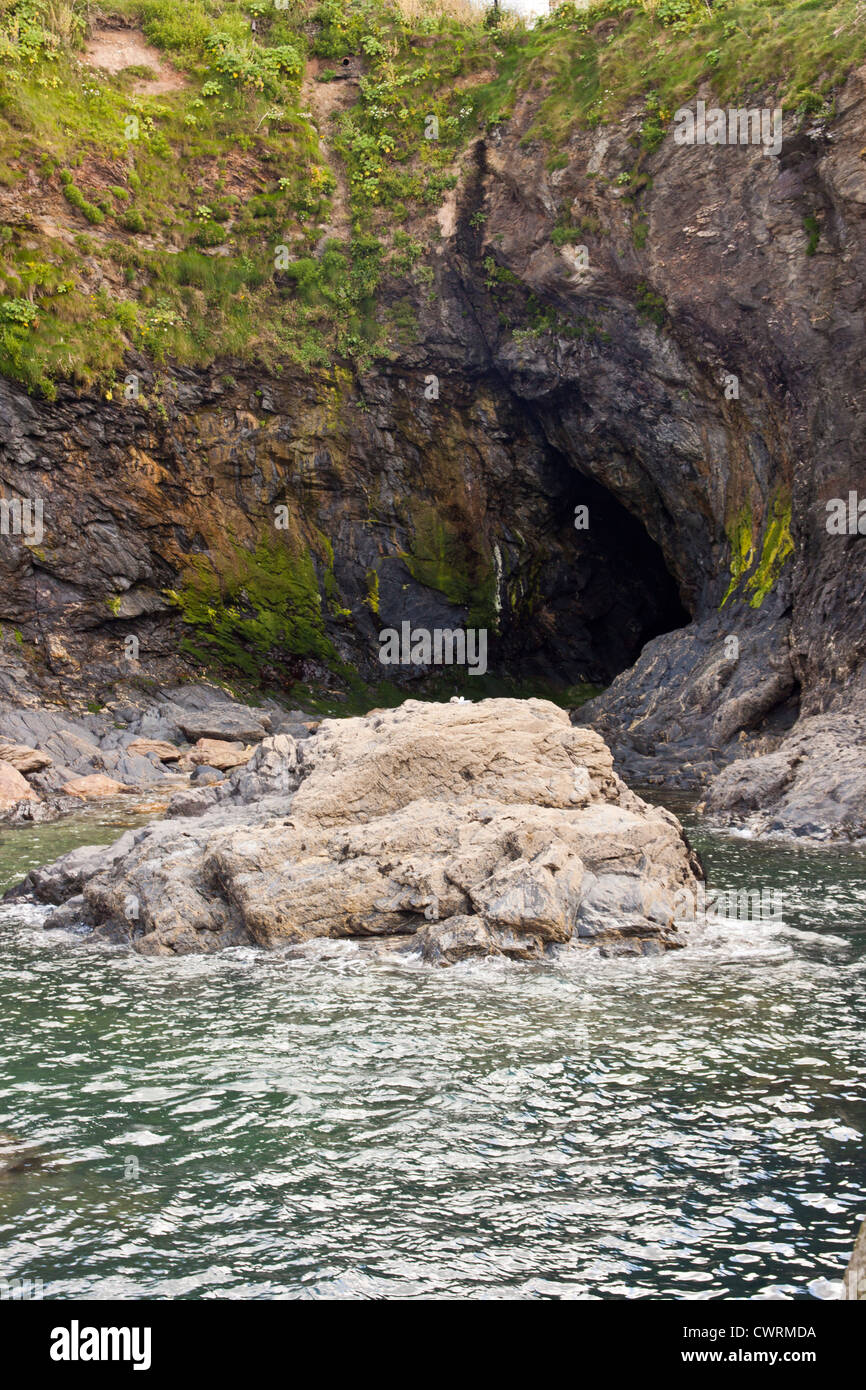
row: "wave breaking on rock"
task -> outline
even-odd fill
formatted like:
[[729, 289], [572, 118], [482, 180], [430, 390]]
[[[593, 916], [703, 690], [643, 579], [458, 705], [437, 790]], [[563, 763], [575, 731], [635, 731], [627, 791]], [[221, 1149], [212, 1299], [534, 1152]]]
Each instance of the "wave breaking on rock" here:
[[186, 954], [251, 943], [271, 949], [321, 937], [378, 939], [444, 966], [477, 955], [538, 960], [560, 945], [595, 947], [609, 955], [651, 955], [686, 944], [676, 905], [697, 889], [702, 872], [675, 816], [631, 792], [614, 771], [610, 750], [594, 730], [573, 726], [565, 712], [546, 700], [489, 699], [476, 703], [431, 704], [414, 701], [360, 718], [325, 720], [315, 734], [299, 741], [287, 734], [265, 738], [245, 766], [238, 768], [221, 784], [178, 794], [163, 821], [126, 832], [112, 847], [82, 847], [29, 876], [13, 893], [56, 905], [46, 926], [87, 925], [100, 940], [128, 941], [142, 955]]

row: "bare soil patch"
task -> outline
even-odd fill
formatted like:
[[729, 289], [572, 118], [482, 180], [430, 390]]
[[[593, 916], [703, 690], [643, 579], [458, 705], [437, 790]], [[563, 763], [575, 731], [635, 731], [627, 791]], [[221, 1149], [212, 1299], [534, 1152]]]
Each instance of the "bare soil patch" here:
[[155, 74], [152, 79], [140, 78], [135, 81], [133, 90], [142, 94], [158, 94], [182, 89], [188, 85], [185, 77], [165, 61], [159, 50], [148, 44], [141, 32], [128, 28], [95, 28], [87, 44], [84, 57], [88, 64], [113, 74], [118, 73], [129, 67], [147, 67]]

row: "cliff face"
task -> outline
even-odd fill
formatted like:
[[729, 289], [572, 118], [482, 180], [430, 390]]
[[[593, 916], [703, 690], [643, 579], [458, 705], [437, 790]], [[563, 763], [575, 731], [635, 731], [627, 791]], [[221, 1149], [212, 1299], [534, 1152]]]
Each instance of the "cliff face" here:
[[[457, 186], [439, 209], [432, 281], [392, 276], [381, 286], [381, 304], [409, 306], [416, 330], [392, 358], [365, 369], [264, 372], [224, 360], [210, 370], [161, 372], [130, 355], [141, 397], [122, 401], [60, 389], [54, 403], [39, 402], [1, 382], [3, 494], [45, 499], [45, 536], [39, 547], [0, 537], [4, 643], [23, 654], [32, 679], [50, 691], [87, 687], [100, 693], [134, 670], [174, 675], [183, 664], [226, 658], [276, 689], [302, 681], [340, 687], [356, 677], [405, 683], [414, 673], [378, 665], [378, 634], [383, 627], [479, 625], [491, 633], [490, 669], [508, 675], [613, 685], [581, 712], [603, 732], [632, 774], [702, 782], [743, 749], [764, 754], [797, 718], [850, 707], [864, 690], [866, 551], [859, 535], [828, 533], [826, 502], [865, 488], [863, 383], [866, 235], [866, 83], [863, 70], [848, 78], [830, 124], [786, 117], [780, 157], [753, 146], [678, 146], [670, 131], [654, 150], [640, 144], [641, 112], [573, 136], [555, 160], [530, 137], [532, 95], [519, 100], [509, 121], [468, 148]], [[128, 635], [139, 637], [138, 662], [129, 658]]]

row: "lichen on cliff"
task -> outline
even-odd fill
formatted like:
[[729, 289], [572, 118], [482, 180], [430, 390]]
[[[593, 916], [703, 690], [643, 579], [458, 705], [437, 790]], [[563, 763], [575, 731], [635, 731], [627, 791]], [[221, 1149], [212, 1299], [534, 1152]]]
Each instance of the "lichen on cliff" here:
[[730, 581], [720, 606], [724, 606], [745, 580], [743, 596], [752, 608], [760, 608], [777, 581], [785, 564], [793, 552], [794, 545], [791, 533], [791, 493], [785, 489], [779, 489], [770, 503], [759, 556], [756, 565], [755, 520], [749, 503], [733, 518], [726, 529], [731, 549]]

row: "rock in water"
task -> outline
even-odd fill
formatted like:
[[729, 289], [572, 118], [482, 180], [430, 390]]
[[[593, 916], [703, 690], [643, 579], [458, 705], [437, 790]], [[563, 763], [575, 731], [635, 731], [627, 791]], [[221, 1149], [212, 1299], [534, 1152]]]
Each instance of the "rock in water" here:
[[609, 749], [594, 730], [572, 726], [566, 713], [547, 701], [497, 699], [459, 705], [408, 701], [399, 708], [358, 718], [324, 721], [317, 735], [299, 745], [288, 735], [265, 739], [247, 764], [208, 792], [201, 811], [127, 833], [122, 853], [78, 857], [72, 873], [59, 866], [31, 877], [30, 890], [50, 884], [54, 903], [63, 882], [81, 899], [58, 915], [58, 924], [68, 925], [70, 911], [93, 928], [128, 939], [146, 955], [206, 951], [241, 942], [273, 947], [320, 937], [403, 937], [428, 960], [443, 964], [482, 954], [533, 960], [560, 946], [597, 946], [609, 954], [653, 954], [685, 943], [673, 917], [678, 900], [695, 891], [701, 871], [673, 814], [642, 802], [615, 774]]
[[862, 716], [856, 710], [850, 714], [836, 712], [802, 718], [776, 751], [738, 759], [721, 770], [710, 783], [701, 810], [728, 822], [742, 822], [758, 834], [778, 834], [820, 840], [858, 840], [866, 837], [866, 733]]

